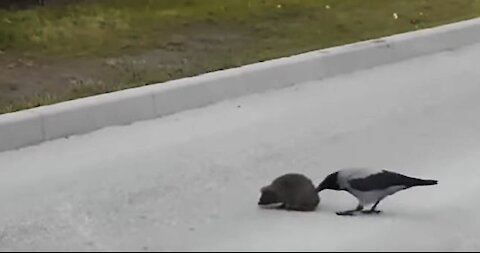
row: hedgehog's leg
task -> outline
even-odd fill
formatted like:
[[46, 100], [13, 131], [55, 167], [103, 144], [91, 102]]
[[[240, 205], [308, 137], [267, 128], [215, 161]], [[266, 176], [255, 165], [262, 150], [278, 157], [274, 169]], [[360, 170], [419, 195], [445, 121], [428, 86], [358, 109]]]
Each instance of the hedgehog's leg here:
[[363, 205], [359, 203], [357, 207], [355, 208], [357, 209], [345, 211], [335, 213], [338, 215], [343, 216], [351, 216], [356, 214], [357, 213], [362, 211], [364, 207], [363, 206]]
[[299, 211], [302, 209], [299, 206], [290, 204], [283, 203], [279, 208], [284, 209], [290, 211]]
[[314, 211], [316, 208], [316, 206], [308, 205], [296, 205], [292, 206], [289, 206], [285, 209], [293, 211], [307, 212]]

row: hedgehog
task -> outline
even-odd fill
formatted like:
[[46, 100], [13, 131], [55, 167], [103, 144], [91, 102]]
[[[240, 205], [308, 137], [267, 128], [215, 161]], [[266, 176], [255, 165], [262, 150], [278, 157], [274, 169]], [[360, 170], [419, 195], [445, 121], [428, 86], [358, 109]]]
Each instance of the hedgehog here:
[[261, 196], [258, 202], [258, 206], [265, 207], [274, 205], [279, 205], [277, 208], [295, 211], [314, 211], [317, 207], [320, 201], [318, 194], [311, 180], [307, 177], [301, 174], [289, 173], [276, 178], [270, 185], [266, 186], [261, 189]]

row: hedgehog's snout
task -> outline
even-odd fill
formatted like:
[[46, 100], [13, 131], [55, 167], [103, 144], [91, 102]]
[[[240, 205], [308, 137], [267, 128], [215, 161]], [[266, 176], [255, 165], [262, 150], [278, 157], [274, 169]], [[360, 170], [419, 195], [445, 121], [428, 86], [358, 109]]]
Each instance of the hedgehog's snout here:
[[276, 193], [270, 190], [264, 190], [263, 192], [262, 190], [261, 196], [258, 202], [258, 205], [266, 205], [278, 203], [280, 202], [278, 198]]

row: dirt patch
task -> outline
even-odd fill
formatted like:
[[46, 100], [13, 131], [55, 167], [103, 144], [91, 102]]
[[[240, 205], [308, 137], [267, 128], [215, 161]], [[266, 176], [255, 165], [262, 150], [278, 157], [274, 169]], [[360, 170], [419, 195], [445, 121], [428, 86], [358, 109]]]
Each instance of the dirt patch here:
[[[223, 53], [226, 60], [229, 54], [233, 53], [236, 47], [250, 42], [249, 36], [230, 30], [193, 27], [172, 35], [158, 48], [141, 53], [125, 55], [120, 57], [85, 57], [53, 59], [18, 54], [10, 52], [1, 52], [0, 57], [0, 107], [9, 104], [13, 101], [31, 97], [39, 97], [51, 94], [58, 96], [74, 96], [91, 95], [92, 91], [98, 90], [98, 93], [125, 87], [160, 82], [179, 77], [199, 74], [207, 68], [220, 68], [223, 63], [217, 56]], [[215, 59], [210, 59], [209, 55], [215, 53]]]

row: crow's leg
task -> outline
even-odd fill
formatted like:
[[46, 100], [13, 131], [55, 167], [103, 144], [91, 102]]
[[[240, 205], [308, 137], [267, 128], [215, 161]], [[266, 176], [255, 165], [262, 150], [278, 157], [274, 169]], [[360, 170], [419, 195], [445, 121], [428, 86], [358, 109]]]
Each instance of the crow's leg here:
[[351, 216], [356, 214], [360, 212], [362, 212], [363, 208], [364, 208], [362, 204], [359, 203], [357, 207], [355, 208], [357, 209], [345, 211], [335, 213], [338, 215], [343, 216]]
[[380, 202], [381, 201], [384, 199], [382, 198], [380, 199], [373, 205], [371, 209], [366, 211], [362, 211], [362, 213], [367, 214], [379, 214], [383, 211], [377, 210], [376, 209], [376, 208]]

